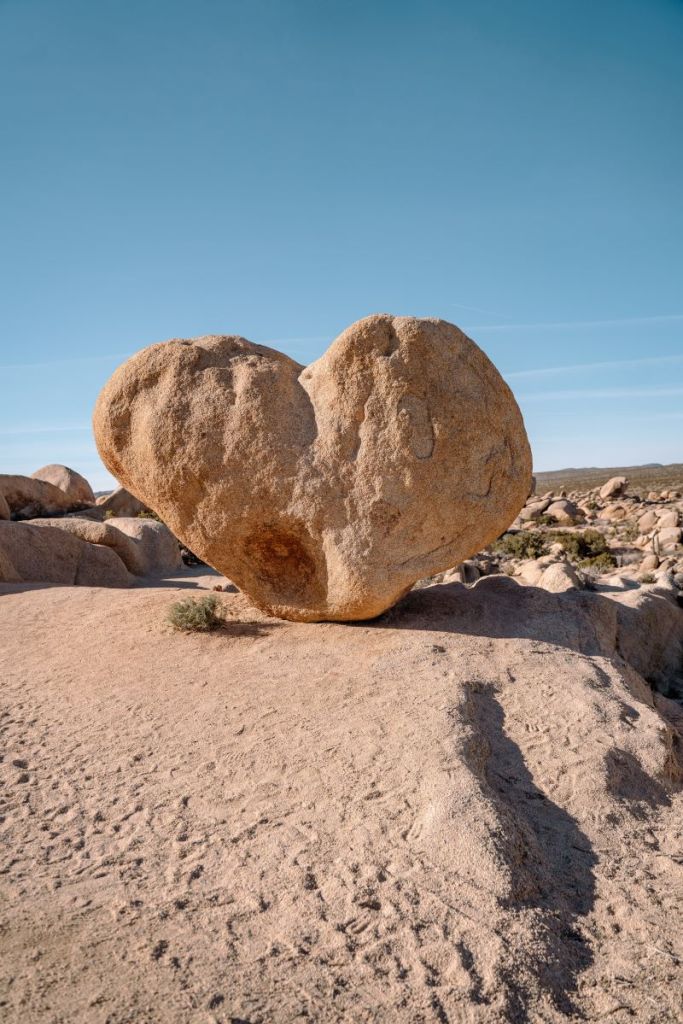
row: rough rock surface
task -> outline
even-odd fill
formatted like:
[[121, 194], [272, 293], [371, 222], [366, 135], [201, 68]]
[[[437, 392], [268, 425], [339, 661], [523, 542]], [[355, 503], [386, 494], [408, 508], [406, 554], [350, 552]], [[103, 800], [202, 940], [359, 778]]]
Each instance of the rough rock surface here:
[[530, 453], [521, 415], [509, 388], [481, 350], [459, 330], [445, 321], [374, 315], [349, 326], [318, 361], [305, 368], [280, 353], [237, 337], [211, 337], [172, 341], [145, 349], [122, 366], [103, 389], [94, 414], [95, 435], [102, 460], [129, 491], [150, 506], [189, 549], [234, 581], [260, 607], [280, 617], [303, 620], [371, 618], [390, 606], [418, 580], [456, 565], [501, 533], [513, 520], [529, 493], [531, 473]]
[[546, 514], [552, 517], [559, 522], [570, 521], [576, 520], [580, 514], [576, 505], [572, 502], [565, 499], [559, 499], [550, 503], [546, 510]]
[[14, 566], [8, 554], [0, 547], [0, 582], [19, 582], [21, 577]]
[[180, 549], [177, 541], [164, 524], [151, 520], [117, 518], [103, 523], [75, 516], [60, 518], [48, 518], [31, 521], [31, 525], [61, 529], [91, 544], [103, 545], [113, 549], [130, 572], [140, 577], [160, 575], [174, 571], [181, 567]]
[[153, 519], [121, 517], [115, 517], [106, 524], [124, 536], [135, 553], [137, 567], [134, 571], [141, 576], [158, 576], [176, 571], [182, 564], [178, 541], [164, 524]]
[[89, 483], [81, 474], [70, 468], [60, 464], [49, 464], [31, 474], [32, 478], [44, 481], [57, 487], [76, 502], [94, 505], [96, 500], [94, 493]]
[[[680, 888], [683, 797], [680, 784], [679, 706], [653, 693], [629, 659], [644, 651], [651, 622], [682, 612], [652, 593], [652, 621], [632, 607], [621, 625], [615, 601], [588, 591], [553, 594], [500, 577], [483, 578], [471, 589], [452, 584], [416, 591], [379, 620], [352, 629], [335, 623], [314, 627], [270, 619], [251, 608], [242, 594], [220, 594], [227, 622], [220, 632], [199, 637], [172, 633], [162, 624], [169, 605], [188, 589], [2, 588], [0, 719], [2, 730], [0, 853], [0, 996], [6, 1024], [208, 1024], [218, 1022], [348, 1024], [577, 1024], [679, 1024], [683, 969]], [[656, 645], [646, 648], [647, 670], [665, 670]]]
[[61, 514], [83, 507], [86, 503], [71, 497], [54, 484], [22, 475], [0, 474], [0, 496], [3, 497], [12, 515], [26, 519], [38, 516], [47, 516]]
[[11, 511], [9, 506], [2, 492], [0, 492], [0, 520], [9, 520], [11, 516]]
[[117, 488], [109, 494], [98, 499], [97, 505], [103, 514], [109, 512], [115, 517], [135, 517], [141, 512], [148, 511], [148, 507], [141, 501], [128, 492], [123, 486]]
[[548, 591], [556, 593], [564, 592], [574, 589], [581, 589], [582, 584], [576, 572], [569, 562], [561, 561], [547, 566], [540, 576], [536, 585]]
[[623, 493], [628, 483], [627, 478], [622, 476], [616, 476], [611, 478], [600, 488], [599, 495], [601, 499], [606, 499], [619, 496]]
[[107, 547], [87, 542], [61, 529], [24, 522], [0, 522], [0, 549], [21, 580], [59, 584], [110, 587], [126, 587], [131, 584], [131, 578], [123, 563], [115, 551]]

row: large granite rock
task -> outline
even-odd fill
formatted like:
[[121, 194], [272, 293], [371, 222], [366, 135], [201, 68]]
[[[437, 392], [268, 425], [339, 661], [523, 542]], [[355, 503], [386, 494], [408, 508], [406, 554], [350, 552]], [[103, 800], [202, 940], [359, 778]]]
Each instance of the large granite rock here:
[[132, 578], [116, 552], [108, 547], [88, 542], [60, 528], [23, 522], [4, 522], [0, 523], [0, 550], [3, 564], [14, 572], [4, 582], [11, 582], [17, 580], [102, 587], [125, 587], [130, 585]]
[[81, 474], [70, 468], [60, 464], [49, 464], [31, 474], [31, 478], [49, 483], [57, 487], [75, 502], [94, 506], [96, 500], [95, 496], [89, 483]]
[[116, 518], [103, 523], [78, 516], [32, 520], [31, 525], [46, 528], [58, 528], [89, 543], [106, 546], [114, 550], [129, 572], [137, 576], [158, 576], [178, 570], [182, 564], [178, 542], [164, 524], [154, 520], [122, 518]]
[[370, 619], [388, 608], [418, 580], [452, 567], [482, 548], [507, 528], [525, 502], [531, 483], [531, 456], [522, 418], [512, 393], [483, 352], [457, 328], [441, 320], [374, 315], [347, 328], [318, 361], [305, 368], [282, 354], [233, 335], [172, 341], [145, 349], [119, 368], [102, 391], [94, 413], [94, 433], [103, 462], [128, 490], [155, 511], [186, 546], [237, 584], [260, 607], [274, 615], [303, 621]]
[[[4, 499], [1, 507], [7, 506], [14, 518], [30, 519], [39, 516], [50, 516], [63, 514], [86, 507], [89, 503], [73, 497], [51, 482], [20, 475], [0, 474], [0, 498]], [[0, 519], [4, 517], [0, 508]]]
[[107, 525], [127, 541], [135, 556], [136, 568], [131, 570], [142, 576], [160, 576], [178, 571], [182, 566], [180, 547], [177, 540], [165, 524], [149, 518], [116, 517], [109, 520]]
[[600, 489], [599, 496], [605, 500], [611, 498], [620, 496], [625, 490], [628, 484], [627, 478], [622, 476], [611, 477]]
[[135, 517], [141, 512], [148, 511], [147, 506], [141, 501], [128, 492], [124, 487], [118, 487], [108, 495], [100, 497], [97, 501], [97, 506], [100, 514], [104, 515], [108, 513], [114, 517]]

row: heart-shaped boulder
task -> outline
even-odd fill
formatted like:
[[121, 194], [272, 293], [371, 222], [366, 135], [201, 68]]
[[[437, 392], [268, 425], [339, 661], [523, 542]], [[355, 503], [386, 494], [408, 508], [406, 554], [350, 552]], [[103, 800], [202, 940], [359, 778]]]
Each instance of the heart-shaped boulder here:
[[245, 591], [257, 606], [278, 617], [303, 621], [367, 619], [378, 615], [409, 590], [415, 581], [447, 569], [475, 553], [506, 529], [528, 497], [531, 477], [531, 456], [522, 418], [511, 391], [484, 353], [456, 327], [442, 320], [373, 315], [346, 328], [320, 359], [305, 368], [281, 353], [235, 336], [211, 336], [156, 344], [139, 352], [116, 371], [99, 396], [94, 415], [95, 438], [104, 464], [126, 488], [157, 513], [183, 543]]

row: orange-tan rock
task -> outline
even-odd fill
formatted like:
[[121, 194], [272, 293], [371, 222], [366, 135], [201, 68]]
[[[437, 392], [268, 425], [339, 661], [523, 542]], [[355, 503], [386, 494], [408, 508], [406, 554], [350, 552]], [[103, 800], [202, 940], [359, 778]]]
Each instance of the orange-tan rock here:
[[89, 543], [109, 547], [116, 553], [130, 573], [141, 577], [156, 576], [178, 570], [182, 566], [178, 542], [165, 525], [154, 520], [122, 518], [115, 518], [104, 523], [77, 516], [66, 516], [59, 518], [48, 518], [32, 520], [30, 525], [60, 529]]
[[[84, 507], [85, 503], [70, 496], [52, 483], [30, 477], [20, 475], [0, 474], [0, 495], [11, 514], [18, 518], [28, 518], [60, 514]], [[0, 508], [0, 518], [4, 518]]]
[[0, 522], [0, 550], [4, 567], [0, 567], [0, 574], [10, 570], [5, 582], [16, 580], [43, 582], [57, 584], [105, 587], [128, 587], [132, 580], [124, 564], [115, 551], [108, 546], [90, 543], [62, 529], [24, 522]]
[[325, 619], [348, 620], [374, 617], [395, 602], [416, 580], [455, 566], [499, 535], [517, 515], [530, 490], [531, 458], [521, 415], [510, 390], [483, 352], [457, 328], [441, 320], [374, 315], [349, 326], [318, 361], [305, 368], [284, 355], [236, 336], [174, 340], [145, 349], [119, 368], [101, 393], [94, 415], [95, 435], [102, 460], [128, 491], [153, 509], [187, 547], [236, 583], [260, 607], [280, 617], [309, 621]]
[[59, 464], [49, 464], [31, 474], [32, 479], [42, 480], [57, 487], [75, 502], [94, 505], [96, 500], [90, 484], [81, 474], [66, 466]]

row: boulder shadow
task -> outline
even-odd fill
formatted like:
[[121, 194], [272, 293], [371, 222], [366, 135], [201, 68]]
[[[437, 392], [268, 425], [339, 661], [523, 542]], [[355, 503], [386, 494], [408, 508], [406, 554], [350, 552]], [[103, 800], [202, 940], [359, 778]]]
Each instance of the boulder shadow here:
[[[470, 766], [495, 804], [505, 839], [500, 843], [511, 877], [511, 897], [503, 904], [512, 914], [526, 917], [538, 948], [538, 955], [526, 961], [526, 971], [518, 971], [513, 949], [509, 966], [504, 970], [507, 998], [507, 1020], [529, 1021], [530, 1004], [537, 999], [536, 986], [546, 993], [560, 1013], [580, 1019], [581, 1013], [574, 1000], [578, 978], [593, 962], [591, 946], [579, 927], [582, 920], [593, 908], [595, 901], [594, 868], [598, 860], [588, 838], [571, 815], [553, 801], [536, 785], [519, 748], [506, 733], [504, 712], [492, 684], [474, 682], [466, 684], [465, 711], [472, 729]], [[482, 763], [482, 745], [487, 755]]]
[[585, 656], [621, 659], [628, 664], [658, 693], [683, 702], [683, 616], [679, 607], [659, 594], [645, 593], [641, 604], [635, 607], [590, 590], [572, 590], [555, 594], [538, 587], [522, 585], [505, 575], [482, 577], [472, 588], [459, 583], [439, 584], [412, 591], [387, 612], [365, 625], [377, 628], [408, 629], [456, 634], [475, 637], [529, 640], [564, 648]]

